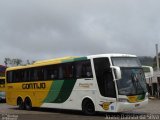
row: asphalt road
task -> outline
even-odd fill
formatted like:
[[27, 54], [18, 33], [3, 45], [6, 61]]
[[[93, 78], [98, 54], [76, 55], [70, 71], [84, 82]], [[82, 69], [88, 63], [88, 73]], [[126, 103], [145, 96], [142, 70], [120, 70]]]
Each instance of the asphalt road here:
[[22, 110], [18, 110], [18, 108], [14, 106], [7, 105], [6, 103], [0, 103], [0, 120], [94, 120], [117, 119], [139, 119], [148, 119], [150, 120], [151, 118], [154, 119], [154, 118], [159, 120], [160, 118], [160, 100], [150, 100], [148, 105], [144, 108], [139, 109], [134, 111], [130, 111], [122, 113], [97, 113], [96, 115], [92, 116], [86, 116], [80, 111], [63, 110], [57, 109], [36, 108], [30, 111]]

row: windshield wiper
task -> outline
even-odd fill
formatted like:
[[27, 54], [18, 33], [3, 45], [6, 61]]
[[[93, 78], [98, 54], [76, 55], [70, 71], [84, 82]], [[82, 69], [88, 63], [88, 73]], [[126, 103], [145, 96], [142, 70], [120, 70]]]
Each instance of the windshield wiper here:
[[139, 81], [139, 80], [136, 75], [135, 76], [132, 72], [131, 77], [132, 79], [131, 80], [135, 89], [137, 95], [138, 93], [138, 87], [140, 86], [141, 89], [140, 89], [143, 93], [141, 94], [145, 93], [145, 91], [140, 82]]

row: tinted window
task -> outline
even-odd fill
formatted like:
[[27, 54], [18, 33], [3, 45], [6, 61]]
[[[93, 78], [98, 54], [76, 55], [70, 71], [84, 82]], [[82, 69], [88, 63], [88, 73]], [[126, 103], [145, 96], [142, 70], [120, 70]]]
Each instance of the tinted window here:
[[108, 58], [95, 58], [94, 60], [94, 64], [96, 76], [99, 89], [102, 96], [107, 97], [111, 97], [115, 98], [116, 96], [115, 85], [113, 80], [113, 76], [110, 68], [110, 63]]
[[58, 66], [56, 65], [53, 65], [45, 67], [45, 72], [46, 76], [45, 79], [48, 80], [58, 79]]
[[7, 76], [6, 79], [7, 77], [7, 82], [10, 83], [12, 82], [12, 71], [8, 71], [10, 72], [7, 72]]
[[19, 72], [19, 75], [18, 82], [23, 81], [25, 81], [25, 72], [26, 71], [22, 70], [17, 71]]
[[20, 80], [19, 81], [20, 77], [20, 73], [18, 69], [17, 71], [13, 71], [13, 82], [19, 82]]
[[37, 68], [36, 68], [34, 72], [35, 72], [35, 80], [39, 81], [40, 80], [44, 80], [44, 69], [41, 67]]
[[91, 67], [91, 63], [90, 60], [86, 60], [88, 61], [83, 61], [75, 62], [75, 68], [76, 74], [76, 78], [92, 78], [93, 76]]
[[35, 68], [31, 68], [33, 69], [29, 69], [29, 81], [34, 81], [35, 79]]
[[137, 57], [112, 57], [111, 60], [112, 58], [112, 62], [114, 66], [125, 67], [141, 67], [141, 64]]
[[29, 82], [30, 80], [30, 73], [29, 69], [25, 69], [27, 70], [24, 70], [24, 82]]
[[[65, 64], [62, 64], [62, 66], [61, 66], [62, 68], [60, 69], [62, 75], [63, 74], [63, 77], [65, 79], [73, 78], [73, 66], [72, 63], [65, 63]], [[61, 70], [61, 69], [63, 69]], [[61, 76], [62, 77], [62, 76]]]
[[50, 80], [59, 80], [72, 79], [76, 77], [77, 78], [89, 78], [93, 77], [92, 72], [90, 60], [85, 61], [73, 62], [59, 64], [53, 65], [51, 65], [40, 67], [29, 68], [20, 70], [8, 71], [7, 74], [7, 81], [8, 83], [15, 82], [28, 82], [33, 81]]
[[25, 81], [25, 74], [24, 70], [18, 70], [16, 71], [11, 71], [7, 73], [8, 78], [7, 76], [7, 82], [18, 82]]
[[0, 79], [0, 84], [5, 84], [5, 80], [4, 79]]

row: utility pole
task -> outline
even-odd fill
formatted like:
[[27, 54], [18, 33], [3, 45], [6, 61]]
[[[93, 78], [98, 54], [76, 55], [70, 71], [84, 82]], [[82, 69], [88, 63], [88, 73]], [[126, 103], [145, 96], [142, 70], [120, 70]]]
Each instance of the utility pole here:
[[159, 71], [159, 61], [158, 48], [158, 44], [156, 44], [156, 55], [157, 67], [157, 71]]

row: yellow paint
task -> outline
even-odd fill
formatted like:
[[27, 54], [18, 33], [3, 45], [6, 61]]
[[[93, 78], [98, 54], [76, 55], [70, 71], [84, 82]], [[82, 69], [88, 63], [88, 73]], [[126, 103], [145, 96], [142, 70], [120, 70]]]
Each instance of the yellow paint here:
[[79, 57], [69, 56], [71, 57], [66, 57], [53, 59], [49, 60], [38, 61], [30, 65], [24, 66], [19, 66], [7, 68], [6, 72], [7, 71], [14, 70], [23, 69], [36, 67], [48, 65], [55, 64], [63, 63], [61, 62], [65, 60], [75, 59], [73, 58], [77, 58]]
[[51, 63], [62, 62], [60, 61], [71, 59], [78, 58], [75, 56], [68, 56], [66, 57], [58, 58], [47, 60], [38, 61], [33, 64], [38, 64]]
[[102, 105], [102, 106], [104, 110], [108, 110], [109, 108], [110, 103], [108, 102], [104, 102]]
[[[39, 83], [44, 83], [44, 81], [36, 81], [32, 82], [27, 82], [11, 83], [7, 83], [6, 86], [6, 97], [7, 103], [13, 105], [17, 105], [17, 98], [20, 97], [23, 99], [23, 102], [27, 96], [28, 97], [30, 98], [32, 102], [32, 106], [36, 107], [40, 107], [42, 105], [43, 101], [47, 96], [50, 89], [53, 81], [45, 81], [46, 87], [45, 89], [22, 89], [22, 85], [25, 84], [36, 83], [41, 84]], [[58, 64], [62, 63], [62, 61], [76, 58], [78, 57], [74, 57], [70, 56], [72, 57], [66, 57], [54, 59], [41, 61], [36, 62], [33, 64], [25, 66], [20, 66], [7, 68], [6, 73], [9, 71], [16, 70], [31, 68], [42, 66], [49, 65]]]
[[137, 97], [139, 96], [128, 96], [128, 101], [131, 103], [133, 103], [137, 102]]
[[[7, 89], [6, 93], [7, 97], [6, 96], [7, 102], [7, 103], [13, 105], [17, 105], [17, 98], [20, 96], [24, 101], [26, 97], [29, 97], [30, 98], [32, 102], [32, 106], [36, 107], [40, 107], [42, 105], [43, 101], [48, 94], [49, 91], [53, 81], [39, 81], [37, 82], [31, 82], [15, 83], [10, 83], [6, 85], [6, 89]], [[46, 88], [44, 89], [36, 89], [38, 88], [32, 89], [22, 89], [22, 85], [24, 84], [28, 84], [31, 83], [36, 83], [41, 84], [39, 83], [44, 83], [46, 84]]]

